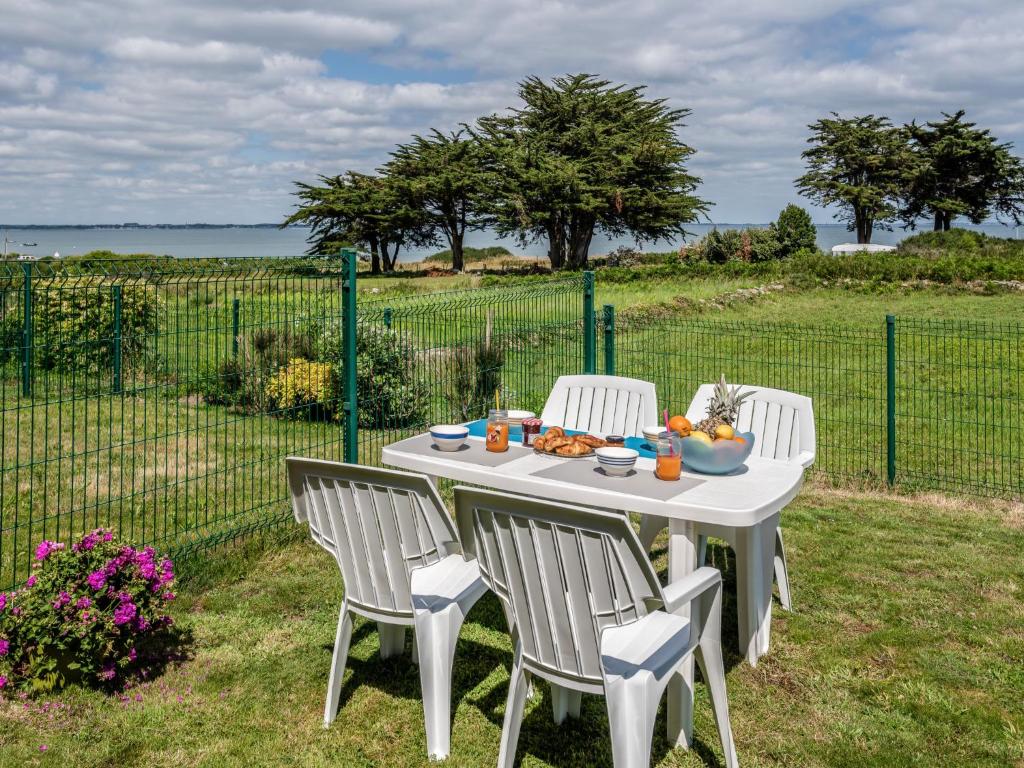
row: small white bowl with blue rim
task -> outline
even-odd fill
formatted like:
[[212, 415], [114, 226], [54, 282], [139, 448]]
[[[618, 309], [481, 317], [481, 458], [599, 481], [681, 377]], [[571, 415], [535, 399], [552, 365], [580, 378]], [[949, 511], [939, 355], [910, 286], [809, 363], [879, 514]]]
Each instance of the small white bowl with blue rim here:
[[633, 470], [639, 454], [637, 450], [621, 447], [600, 447], [595, 450], [596, 457], [601, 467], [607, 475], [615, 477], [622, 477], [627, 475]]
[[440, 450], [449, 452], [453, 452], [459, 450], [465, 442], [469, 432], [468, 426], [458, 425], [444, 424], [446, 425], [437, 425], [430, 427], [429, 432], [434, 445]]

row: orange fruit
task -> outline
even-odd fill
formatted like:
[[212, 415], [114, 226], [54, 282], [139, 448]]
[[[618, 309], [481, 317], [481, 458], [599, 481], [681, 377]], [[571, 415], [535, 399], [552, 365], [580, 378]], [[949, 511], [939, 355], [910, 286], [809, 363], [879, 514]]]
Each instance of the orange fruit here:
[[686, 417], [677, 415], [669, 419], [669, 429], [678, 433], [680, 436], [685, 437], [691, 433], [692, 429], [692, 424]]
[[743, 444], [747, 443], [746, 442], [745, 438], [742, 437], [737, 435], [732, 439], [736, 442]]

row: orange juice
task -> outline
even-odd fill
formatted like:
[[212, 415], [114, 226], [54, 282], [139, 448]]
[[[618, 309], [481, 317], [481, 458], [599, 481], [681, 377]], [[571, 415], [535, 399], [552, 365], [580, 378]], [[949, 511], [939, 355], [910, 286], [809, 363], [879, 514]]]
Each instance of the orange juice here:
[[679, 480], [681, 472], [681, 454], [677, 453], [673, 455], [659, 453], [656, 458], [656, 463], [655, 474], [658, 479], [669, 481]]
[[486, 432], [485, 446], [487, 451], [496, 452], [503, 452], [508, 450], [509, 444], [509, 426], [507, 418], [507, 411], [503, 410], [492, 409], [489, 413]]

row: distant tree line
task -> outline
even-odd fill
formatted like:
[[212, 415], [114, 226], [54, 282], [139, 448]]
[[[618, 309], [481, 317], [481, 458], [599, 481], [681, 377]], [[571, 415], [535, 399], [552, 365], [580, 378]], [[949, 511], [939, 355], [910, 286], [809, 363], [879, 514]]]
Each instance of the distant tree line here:
[[959, 216], [977, 225], [992, 217], [1020, 225], [1024, 209], [1024, 163], [1012, 153], [1012, 143], [1001, 143], [989, 132], [966, 120], [963, 109], [938, 121], [894, 126], [887, 117], [871, 115], [843, 118], [835, 113], [810, 125], [809, 148], [802, 154], [808, 170], [794, 182], [801, 193], [820, 206], [839, 206], [838, 218], [857, 234], [857, 243], [869, 243], [875, 229], [891, 230], [895, 221], [912, 230], [923, 219], [932, 221], [934, 231], [946, 231]]
[[689, 110], [669, 108], [663, 99], [646, 99], [644, 87], [626, 87], [582, 73], [545, 81], [533, 76], [518, 84], [522, 105], [446, 132], [434, 130], [394, 149], [388, 161], [373, 174], [349, 172], [320, 177], [316, 184], [297, 182], [298, 207], [282, 226], [299, 223], [311, 226], [310, 253], [332, 253], [345, 244], [368, 248], [374, 273], [393, 270], [401, 249], [447, 243], [456, 271], [464, 267], [464, 238], [468, 231], [490, 228], [502, 236], [512, 236], [523, 246], [545, 240], [552, 269], [585, 267], [594, 234], [631, 235], [638, 244], [686, 235], [685, 226], [706, 212], [709, 204], [694, 194], [701, 180], [688, 172], [685, 163], [695, 151], [677, 136]]

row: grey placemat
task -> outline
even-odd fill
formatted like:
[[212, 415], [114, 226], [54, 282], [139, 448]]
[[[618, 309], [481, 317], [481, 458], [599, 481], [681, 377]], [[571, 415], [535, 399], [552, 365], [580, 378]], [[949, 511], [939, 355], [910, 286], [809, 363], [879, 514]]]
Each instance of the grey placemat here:
[[442, 451], [434, 445], [429, 434], [421, 434], [388, 446], [395, 450], [432, 456], [489, 467], [497, 467], [520, 458], [533, 452], [531, 448], [510, 443], [508, 451], [503, 452], [491, 452], [486, 450], [483, 440], [467, 440], [458, 451]]
[[665, 501], [706, 482], [695, 478], [683, 476], [677, 481], [663, 481], [656, 478], [652, 470], [647, 469], [633, 470], [626, 477], [613, 477], [605, 474], [601, 467], [590, 461], [566, 461], [551, 467], [533, 472], [532, 476], [590, 486], [602, 490], [607, 490]]

